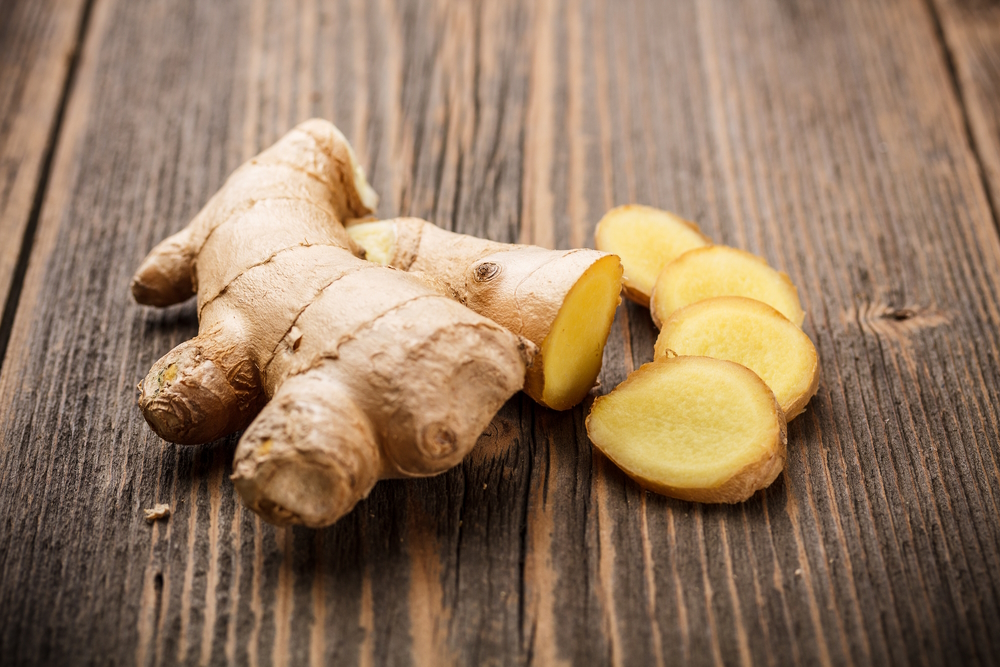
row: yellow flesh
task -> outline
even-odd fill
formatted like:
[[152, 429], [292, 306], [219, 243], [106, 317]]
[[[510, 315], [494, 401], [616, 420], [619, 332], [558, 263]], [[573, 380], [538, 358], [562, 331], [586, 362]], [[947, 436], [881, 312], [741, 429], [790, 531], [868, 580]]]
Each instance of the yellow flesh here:
[[566, 297], [541, 347], [544, 366], [543, 400], [546, 405], [558, 410], [571, 407], [580, 401], [593, 386], [601, 367], [604, 347], [613, 321], [620, 295], [619, 260], [614, 256], [607, 256], [594, 263], [575, 284]]
[[394, 250], [396, 236], [393, 223], [380, 221], [355, 224], [347, 228], [348, 233], [352, 240], [366, 251], [366, 259], [380, 265], [388, 265], [391, 261]]
[[811, 395], [815, 389], [814, 381], [818, 368], [817, 353], [809, 337], [775, 310], [760, 302], [739, 297], [719, 297], [700, 302], [675, 312], [664, 324], [656, 342], [655, 358], [666, 356], [668, 349], [682, 356], [703, 356], [735, 362], [751, 369], [770, 387], [783, 411], [787, 414], [791, 408]]
[[599, 223], [595, 235], [596, 249], [620, 255], [624, 271], [624, 281], [629, 288], [649, 298], [657, 277], [664, 266], [688, 250], [709, 245], [708, 240], [690, 223], [665, 211], [643, 206], [630, 205], [619, 207], [607, 213]]
[[595, 445], [632, 477], [677, 489], [712, 489], [722, 485], [748, 466], [772, 455], [779, 441], [781, 426], [770, 390], [747, 369], [730, 363], [704, 357], [678, 357], [658, 360], [644, 366], [610, 394], [596, 401], [588, 420], [588, 430]]
[[685, 254], [664, 268], [658, 278], [654, 289], [652, 309], [658, 322], [662, 323], [676, 310], [705, 299], [721, 296], [742, 296], [766, 303], [778, 311], [797, 326], [801, 326], [804, 316], [796, 290], [786, 276], [767, 265], [763, 260], [743, 251], [723, 246], [715, 246]]

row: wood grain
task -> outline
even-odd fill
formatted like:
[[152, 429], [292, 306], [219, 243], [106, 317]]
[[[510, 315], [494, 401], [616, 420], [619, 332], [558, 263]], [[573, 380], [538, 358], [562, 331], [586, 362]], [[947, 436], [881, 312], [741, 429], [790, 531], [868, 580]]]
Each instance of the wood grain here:
[[62, 108], [65, 101], [85, 6], [84, 0], [40, 0], [36, 2], [13, 1], [0, 2], [0, 304], [5, 304], [0, 314], [0, 359], [4, 353], [17, 300], [17, 289], [23, 276], [27, 254], [21, 249], [27, 232], [29, 243], [33, 236]]
[[933, 0], [951, 65], [954, 70], [958, 90], [965, 107], [970, 135], [986, 181], [995, 221], [1000, 207], [1000, 57], [1000, 3], [995, 0]]
[[[1000, 339], [1000, 241], [932, 5], [922, 0], [706, 0], [699, 2], [576, 0], [438, 2], [431, 0], [193, 2], [96, 0], [58, 142], [0, 384], [0, 661], [12, 664], [675, 664], [994, 664], [1000, 661]], [[590, 447], [584, 429], [585, 405], [564, 413], [548, 412], [521, 395], [506, 404], [465, 463], [437, 479], [382, 483], [352, 514], [328, 530], [273, 529], [240, 506], [228, 478], [235, 440], [190, 449], [164, 444], [141, 421], [133, 388], [154, 360], [198, 329], [192, 303], [158, 312], [138, 307], [128, 297], [129, 275], [153, 243], [183, 226], [236, 166], [298, 121], [317, 114], [334, 120], [352, 140], [382, 199], [379, 215], [420, 215], [448, 228], [506, 241], [521, 239], [562, 247], [589, 242], [594, 223], [609, 206], [632, 201], [665, 207], [698, 221], [711, 237], [763, 255], [797, 282], [823, 366], [821, 389], [806, 413], [791, 424], [787, 470], [772, 487], [741, 506], [700, 506], [646, 494]], [[651, 357], [655, 331], [646, 311], [630, 304], [620, 308], [600, 377], [604, 392]], [[140, 511], [168, 502], [174, 515], [149, 527]]]

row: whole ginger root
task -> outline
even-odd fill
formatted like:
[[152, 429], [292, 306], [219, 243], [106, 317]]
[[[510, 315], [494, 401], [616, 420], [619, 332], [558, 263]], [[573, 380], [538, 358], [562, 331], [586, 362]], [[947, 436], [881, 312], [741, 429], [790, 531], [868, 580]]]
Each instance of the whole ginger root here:
[[442, 294], [417, 277], [359, 259], [342, 223], [372, 214], [377, 201], [342, 134], [329, 122], [311, 119], [235, 171], [187, 228], [157, 245], [135, 275], [131, 290], [138, 303], [163, 307], [196, 295], [200, 334], [161, 357], [141, 384], [140, 406], [149, 425], [166, 440], [183, 444], [205, 443], [246, 428], [236, 451], [233, 480], [246, 505], [273, 523], [325, 526], [347, 513], [381, 478], [433, 476], [454, 466], [466, 455], [500, 406], [521, 388], [536, 346]]

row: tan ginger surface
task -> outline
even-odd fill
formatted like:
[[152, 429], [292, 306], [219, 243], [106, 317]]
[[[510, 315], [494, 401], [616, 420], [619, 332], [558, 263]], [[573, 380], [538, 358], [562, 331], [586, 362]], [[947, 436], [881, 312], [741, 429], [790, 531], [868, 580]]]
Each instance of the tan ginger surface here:
[[683, 500], [716, 503], [739, 503], [773, 482], [783, 469], [786, 453], [786, 421], [771, 391], [755, 373], [735, 363], [704, 357], [675, 357], [658, 359], [639, 368], [609, 394], [596, 399], [586, 423], [589, 436], [596, 447], [638, 483], [649, 490]]
[[788, 421], [799, 415], [818, 389], [819, 375], [818, 355], [812, 342], [804, 332], [771, 307], [758, 301], [741, 297], [715, 297], [691, 305], [676, 311], [664, 322], [654, 347], [654, 358], [666, 357], [670, 352], [683, 356], [706, 356], [738, 363], [755, 372], [772, 390]]
[[540, 349], [527, 373], [524, 390], [539, 403], [560, 411], [577, 405], [594, 385], [602, 363], [603, 351], [620, 299], [622, 272], [619, 257], [589, 249], [549, 250], [538, 247], [501, 243], [449, 232], [421, 219], [403, 218], [386, 221], [358, 223], [347, 228], [353, 240], [364, 248], [370, 261], [421, 274], [442, 290], [473, 310], [533, 342]]
[[457, 464], [472, 447], [499, 407], [521, 387], [534, 346], [488, 319], [443, 296], [417, 278], [359, 259], [341, 222], [371, 214], [377, 201], [342, 134], [327, 121], [313, 120], [301, 124], [264, 152], [237, 169], [187, 228], [156, 246], [137, 273], [131, 287], [138, 302], [162, 307], [198, 294], [199, 335], [160, 358], [141, 385], [140, 406], [149, 425], [165, 439], [182, 444], [205, 443], [248, 426], [236, 451], [233, 480], [246, 505], [271, 522], [324, 526], [348, 512], [381, 478], [435, 475]]
[[597, 249], [620, 256], [624, 269], [624, 293], [631, 300], [643, 306], [649, 306], [650, 297], [658, 275], [665, 266], [688, 250], [711, 245], [711, 240], [702, 233], [697, 225], [666, 211], [642, 205], [623, 205], [608, 211], [599, 222], [595, 230], [595, 245]]
[[787, 275], [772, 268], [761, 258], [747, 252], [726, 246], [711, 246], [686, 252], [664, 268], [657, 279], [650, 303], [650, 313], [655, 324], [659, 327], [676, 310], [705, 299], [721, 296], [742, 296], [766, 303], [778, 311], [797, 326], [802, 326], [804, 313], [799, 300], [797, 290]]

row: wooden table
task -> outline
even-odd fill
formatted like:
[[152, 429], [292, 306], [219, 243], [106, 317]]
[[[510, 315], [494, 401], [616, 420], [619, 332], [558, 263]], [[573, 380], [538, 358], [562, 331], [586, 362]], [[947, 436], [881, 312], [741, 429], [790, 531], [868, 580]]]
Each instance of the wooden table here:
[[[997, 664], [1000, 660], [1000, 245], [1000, 3], [983, 0], [480, 0], [297, 0], [1, 0], [0, 7], [0, 351], [0, 663], [7, 664], [692, 664]], [[158, 312], [131, 302], [129, 277], [152, 245], [187, 222], [236, 166], [302, 119], [329, 117], [349, 136], [382, 198], [379, 215], [415, 214], [461, 232], [557, 247], [589, 245], [594, 222], [613, 205], [634, 201], [668, 208], [699, 222], [712, 238], [763, 255], [798, 284], [824, 370], [819, 394], [790, 428], [787, 470], [772, 487], [740, 506], [699, 506], [645, 493], [591, 448], [582, 425], [590, 402], [564, 413], [549, 412], [519, 394], [503, 408], [475, 451], [457, 470], [430, 480], [381, 483], [353, 513], [329, 530], [274, 529], [240, 506], [228, 477], [236, 439], [191, 449], [166, 444], [149, 430], [136, 407], [135, 385], [156, 358], [197, 331], [192, 303]], [[651, 357], [655, 330], [645, 310], [627, 303], [618, 311], [601, 376], [603, 392]], [[169, 502], [170, 520], [148, 525], [141, 510]]]

